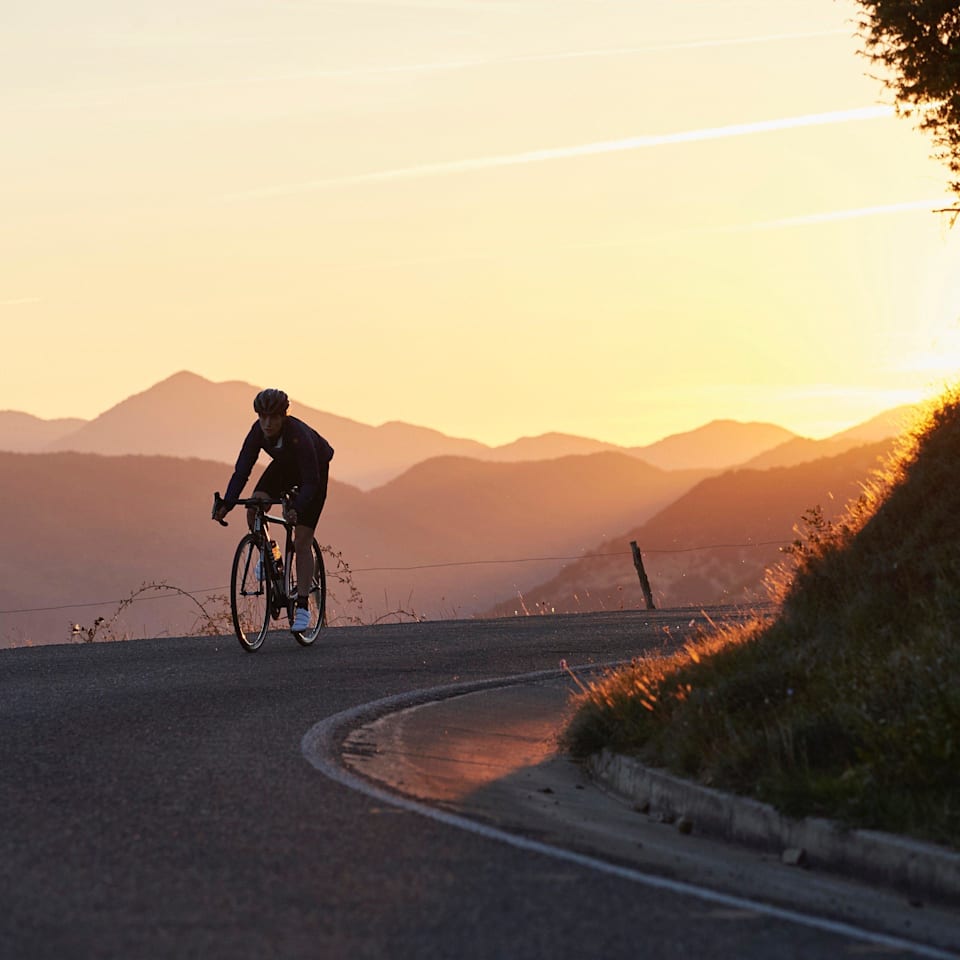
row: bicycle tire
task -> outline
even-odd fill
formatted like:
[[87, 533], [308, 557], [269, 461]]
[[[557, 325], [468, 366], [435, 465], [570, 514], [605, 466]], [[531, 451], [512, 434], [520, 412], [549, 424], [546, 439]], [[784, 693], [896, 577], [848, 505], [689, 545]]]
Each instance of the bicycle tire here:
[[[237, 639], [245, 651], [254, 652], [260, 647], [268, 632], [272, 603], [271, 584], [266, 565], [267, 559], [262, 545], [263, 541], [253, 534], [247, 534], [240, 540], [234, 557], [231, 576], [231, 610]], [[264, 579], [259, 579], [256, 570], [259, 560]]]
[[[303, 647], [313, 644], [326, 622], [326, 583], [325, 568], [322, 552], [315, 538], [312, 543], [315, 573], [313, 582], [309, 595], [311, 620], [309, 629], [299, 632], [294, 632], [294, 636]], [[285, 583], [290, 605], [290, 613], [291, 621], [295, 613], [295, 607], [297, 595], [296, 560], [292, 548], [286, 558]]]

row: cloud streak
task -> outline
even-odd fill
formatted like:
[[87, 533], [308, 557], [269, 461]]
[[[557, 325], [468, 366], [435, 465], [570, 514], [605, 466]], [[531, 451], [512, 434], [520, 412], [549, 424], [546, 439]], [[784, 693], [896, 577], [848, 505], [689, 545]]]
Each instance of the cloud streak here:
[[794, 227], [808, 226], [834, 222], [923, 210], [931, 212], [944, 207], [949, 201], [941, 197], [927, 199], [822, 212], [753, 223], [724, 229], [728, 231], [772, 230]]
[[460, 160], [425, 164], [261, 188], [227, 196], [228, 200], [267, 198], [339, 187], [379, 184], [441, 176], [471, 173], [501, 168], [625, 152], [664, 146], [717, 140], [808, 127], [852, 122], [883, 118], [893, 115], [894, 109], [888, 106], [865, 107], [669, 133], [641, 136]]
[[[645, 55], [655, 53], [808, 40], [848, 34], [847, 29], [831, 30], [672, 42], [642, 46], [613, 47], [528, 54], [464, 57], [455, 59], [352, 67], [309, 69], [238, 76], [225, 76], [129, 84], [104, 90], [45, 91], [48, 97], [55, 93], [54, 102], [59, 102], [66, 96], [72, 100], [81, 99], [89, 106], [113, 105], [119, 95], [162, 93], [186, 90], [258, 85], [273, 83], [299, 83], [312, 80], [347, 80], [356, 78], [410, 74], [444, 73], [509, 64], [537, 63]], [[102, 34], [99, 39], [109, 46], [132, 49], [146, 46], [163, 48], [256, 46], [262, 38], [252, 35], [230, 37], [178, 35], [144, 37], [138, 34]], [[36, 109], [36, 102], [21, 104], [20, 109]]]
[[616, 56], [631, 56], [659, 52], [715, 48], [823, 38], [832, 36], [849, 35], [849, 31], [840, 29], [823, 31], [777, 34], [730, 38], [697, 40], [648, 45], [640, 47], [600, 48], [592, 50], [560, 52], [550, 54], [513, 56], [482, 62], [534, 62]]
[[755, 36], [697, 40], [624, 47], [600, 47], [592, 49], [559, 51], [537, 54], [520, 54], [501, 56], [470, 57], [446, 61], [427, 61], [409, 64], [400, 64], [303, 72], [289, 76], [296, 79], [306, 79], [311, 77], [332, 78], [344, 78], [382, 74], [444, 72], [507, 64], [535, 63], [618, 57], [629, 57], [654, 53], [729, 47], [815, 39], [849, 34], [847, 30], [836, 29], [823, 31], [771, 34]]
[[707, 235], [748, 233], [753, 231], [787, 229], [800, 226], [814, 226], [873, 216], [893, 215], [919, 211], [932, 212], [943, 208], [945, 204], [943, 197], [848, 209], [828, 211], [767, 221], [708, 227], [682, 227], [665, 233], [642, 233], [630, 239], [590, 240], [524, 250], [522, 254], [515, 251], [478, 251], [471, 253], [457, 253], [386, 260], [390, 263], [415, 266], [459, 262], [501, 261], [514, 259], [522, 255], [524, 259], [551, 259], [561, 252], [580, 250], [626, 250], [662, 243], [666, 237], [686, 238]]

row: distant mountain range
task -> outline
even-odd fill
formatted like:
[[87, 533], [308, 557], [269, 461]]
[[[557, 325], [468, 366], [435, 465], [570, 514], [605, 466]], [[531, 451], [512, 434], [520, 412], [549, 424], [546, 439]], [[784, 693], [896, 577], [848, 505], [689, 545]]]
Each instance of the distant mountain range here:
[[767, 469], [773, 467], [790, 466], [829, 456], [837, 456], [860, 445], [874, 443], [897, 437], [908, 429], [917, 411], [916, 405], [904, 405], [884, 412], [865, 422], [831, 437], [819, 441], [800, 437], [794, 437], [744, 462], [743, 467], [758, 469]]
[[[855, 495], [890, 444], [889, 440], [797, 466], [706, 475], [697, 471], [663, 471], [620, 453], [603, 453], [527, 463], [486, 463], [466, 458], [434, 458], [371, 492], [334, 482], [317, 537], [343, 555], [365, 600], [363, 610], [347, 606], [348, 590], [331, 578], [333, 616], [360, 616], [367, 621], [400, 610], [431, 618], [643, 606], [629, 547], [631, 538], [640, 544], [659, 607], [750, 600], [762, 596], [763, 575], [805, 511], [819, 504], [830, 517]], [[224, 464], [195, 459], [65, 454], [0, 454], [0, 497], [26, 507], [9, 513], [4, 536], [9, 548], [0, 554], [0, 644], [66, 641], [70, 622], [85, 624], [116, 612], [116, 602], [94, 607], [85, 604], [123, 599], [143, 583], [161, 580], [202, 597], [209, 592], [224, 594], [234, 544], [243, 529], [243, 514], [233, 513], [228, 531], [209, 521], [211, 495], [224, 479]], [[197, 610], [192, 601], [170, 596], [133, 603], [123, 615], [123, 629], [137, 636], [190, 632]]]
[[0, 411], [0, 449], [13, 452], [41, 452], [81, 429], [88, 422], [81, 419], [59, 419], [45, 420], [24, 412], [12, 411]]
[[[334, 478], [365, 490], [387, 483], [411, 467], [430, 458], [454, 456], [494, 462], [527, 462], [612, 451], [666, 470], [722, 470], [738, 465], [786, 465], [838, 452], [883, 436], [862, 436], [868, 425], [823, 441], [806, 440], [777, 425], [717, 420], [691, 431], [669, 436], [649, 445], [625, 448], [597, 440], [557, 433], [522, 438], [496, 448], [468, 439], [450, 437], [433, 429], [397, 422], [372, 426], [293, 402], [290, 412], [303, 418], [329, 439], [337, 451], [332, 468]], [[239, 381], [216, 383], [183, 371], [118, 404], [91, 421], [71, 419], [45, 421], [17, 411], [0, 412], [0, 449], [16, 452], [48, 452], [69, 451], [110, 455], [162, 455], [234, 463], [242, 439], [254, 418], [251, 402], [259, 387]], [[903, 408], [870, 422], [872, 431], [899, 432], [893, 424]]]
[[858, 447], [838, 455], [786, 467], [732, 470], [703, 480], [649, 520], [616, 537], [595, 544], [583, 558], [566, 565], [555, 577], [529, 588], [522, 598], [507, 598], [486, 611], [491, 616], [513, 615], [518, 612], [561, 612], [644, 607], [645, 602], [633, 564], [630, 542], [637, 541], [657, 607], [738, 603], [746, 605], [768, 597], [764, 582], [768, 570], [786, 559], [781, 549], [798, 535], [795, 530], [805, 512], [819, 506], [827, 519], [833, 519], [862, 492], [862, 485], [880, 467], [895, 443], [889, 440]]
[[[803, 439], [773, 425], [717, 421], [641, 448], [621, 448], [584, 438], [551, 433], [494, 448], [399, 422], [373, 427], [294, 404], [291, 410], [315, 425], [336, 445], [334, 480], [317, 538], [341, 554], [364, 598], [364, 609], [346, 608], [346, 588], [331, 605], [335, 615], [371, 619], [401, 610], [432, 618], [543, 609], [574, 610], [642, 605], [628, 545], [635, 538], [645, 553], [657, 601], [662, 606], [756, 597], [765, 570], [803, 512], [819, 503], [829, 515], [851, 496], [903, 425], [904, 407], [823, 442]], [[251, 423], [254, 386], [237, 382], [215, 384], [183, 372], [118, 405], [92, 421], [42, 421], [17, 412], [0, 413], [0, 443], [27, 451], [0, 453], [0, 497], [23, 508], [8, 511], [0, 563], [0, 644], [64, 641], [71, 621], [83, 624], [117, 609], [81, 605], [122, 599], [148, 581], [163, 581], [194, 593], [223, 592], [243, 517], [235, 513], [228, 532], [208, 520], [212, 493], [225, 487], [240, 440]], [[171, 597], [134, 603], [124, 613], [125, 630], [135, 636], [190, 631], [197, 608], [192, 599]]]
[[[387, 484], [367, 492], [334, 481], [317, 534], [320, 543], [331, 545], [355, 571], [355, 582], [365, 597], [364, 617], [369, 619], [401, 608], [431, 618], [472, 615], [518, 588], [554, 575], [563, 561], [549, 558], [579, 555], [600, 536], [614, 534], [646, 519], [702, 479], [704, 471], [663, 471], [622, 453], [603, 453], [527, 463], [491, 463], [449, 456], [426, 461]], [[92, 601], [122, 599], [146, 582], [161, 580], [191, 592], [226, 586], [234, 546], [244, 527], [242, 512], [232, 513], [228, 531], [209, 520], [213, 491], [222, 488], [230, 468], [208, 460], [147, 456], [114, 457], [79, 453], [31, 454], [0, 453], [0, 499], [25, 507], [9, 512], [5, 525], [6, 550], [0, 553], [0, 643], [65, 641], [69, 621], [85, 623], [116, 610], [116, 604], [93, 609], [81, 606]], [[135, 635], [189, 631], [196, 611], [191, 603], [169, 598], [133, 604], [124, 619]], [[347, 592], [343, 589], [333, 611], [342, 615]]]

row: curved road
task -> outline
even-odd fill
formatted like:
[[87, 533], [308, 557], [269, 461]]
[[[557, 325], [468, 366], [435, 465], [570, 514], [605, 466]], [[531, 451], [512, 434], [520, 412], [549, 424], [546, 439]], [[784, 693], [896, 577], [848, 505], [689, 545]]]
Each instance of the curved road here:
[[331, 629], [311, 648], [301, 649], [287, 633], [271, 634], [258, 654], [245, 654], [233, 638], [186, 638], [0, 651], [0, 803], [0, 879], [4, 908], [0, 926], [0, 958], [126, 958], [601, 957], [820, 958], [864, 955], [870, 947], [844, 936], [634, 883], [415, 814], [322, 776], [304, 757], [300, 742], [318, 721], [371, 701], [427, 688], [557, 668], [561, 658], [578, 665], [624, 659], [647, 647], [680, 641], [692, 622], [689, 610]]

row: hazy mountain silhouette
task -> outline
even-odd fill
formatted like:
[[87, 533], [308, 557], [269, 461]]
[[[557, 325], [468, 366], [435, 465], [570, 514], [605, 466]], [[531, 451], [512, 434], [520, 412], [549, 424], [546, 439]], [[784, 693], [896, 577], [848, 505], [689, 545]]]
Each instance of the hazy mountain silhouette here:
[[[711, 505], [697, 513], [698, 499], [673, 502], [715, 470], [663, 470], [636, 455], [672, 462], [725, 462], [788, 435], [787, 447], [802, 440], [775, 426], [722, 421], [631, 451], [583, 438], [551, 433], [495, 448], [398, 422], [374, 427], [294, 404], [292, 410], [316, 425], [337, 446], [336, 470], [377, 486], [366, 491], [335, 480], [318, 537], [342, 552], [366, 598], [366, 620], [401, 607], [429, 617], [476, 614], [489, 609], [498, 598], [517, 597], [556, 575], [570, 558], [615, 541], [628, 559], [613, 578], [596, 559], [573, 576], [582, 595], [585, 584], [607, 606], [637, 584], [622, 530], [635, 530], [662, 509], [637, 535], [645, 551], [719, 542], [718, 518], [729, 515], [739, 525], [730, 543], [763, 537], [764, 496], [782, 497], [776, 536], [786, 538], [797, 517], [821, 495], [828, 469], [814, 464], [807, 473], [740, 471], [736, 510], [710, 485], [698, 489]], [[226, 533], [208, 520], [212, 490], [224, 490], [240, 441], [253, 419], [251, 400], [257, 388], [242, 382], [213, 383], [183, 372], [127, 400], [92, 421], [46, 421], [9, 412], [0, 416], [0, 444], [38, 445], [89, 453], [0, 453], [0, 490], [9, 502], [24, 506], [8, 514], [6, 549], [0, 559], [0, 612], [124, 598], [146, 581], [164, 580], [190, 591], [226, 586], [230, 559], [243, 517]], [[671, 555], [652, 571], [663, 603], [706, 602], [755, 588], [760, 570], [774, 555], [750, 548], [732, 562], [730, 552]], [[88, 622], [115, 609], [110, 606], [0, 615], [0, 641], [63, 641], [69, 621]], [[124, 628], [137, 635], [189, 630], [194, 622], [192, 603], [165, 599], [137, 602], [126, 611]], [[815, 451], [891, 429], [888, 414], [809, 449]], [[869, 455], [853, 450], [848, 466], [858, 479], [858, 457]], [[540, 459], [571, 447], [582, 454]], [[844, 474], [828, 489], [841, 490]], [[570, 608], [585, 606], [581, 595]]]
[[[191, 457], [234, 463], [244, 436], [256, 418], [251, 403], [259, 387], [238, 381], [214, 383], [189, 372], [181, 372], [118, 404], [71, 434], [48, 445], [47, 449], [118, 455], [134, 454]], [[337, 452], [333, 466], [333, 476], [365, 487], [384, 481], [414, 463], [439, 452], [471, 454], [484, 448], [474, 441], [449, 438], [436, 431], [394, 423], [375, 428], [291, 401], [291, 413], [306, 420], [331, 441]]]
[[[719, 602], [749, 602], [766, 598], [763, 572], [783, 559], [780, 546], [795, 539], [794, 529], [805, 512], [819, 505], [827, 518], [832, 518], [861, 493], [863, 483], [892, 448], [893, 440], [857, 447], [838, 456], [793, 466], [766, 470], [738, 469], [704, 480], [643, 524], [592, 548], [589, 557], [569, 564], [557, 576], [525, 593], [525, 607], [530, 611], [572, 611], [645, 607], [632, 557], [630, 541], [638, 542], [657, 606], [707, 605]], [[507, 597], [487, 612], [493, 615], [511, 615], [519, 611], [516, 598]]]
[[863, 423], [823, 440], [795, 437], [744, 462], [742, 467], [757, 469], [795, 465], [826, 457], [837, 456], [846, 451], [868, 443], [877, 442], [900, 435], [909, 428], [920, 409], [919, 405], [904, 405], [885, 412]]
[[[625, 448], [595, 440], [556, 432], [493, 447], [469, 439], [453, 438], [433, 429], [393, 421], [375, 427], [299, 404], [293, 399], [290, 411], [308, 421], [330, 440], [337, 452], [332, 467], [333, 477], [366, 490], [386, 482], [418, 462], [437, 456], [464, 456], [482, 460], [505, 462], [531, 461], [609, 451], [636, 457], [662, 469], [721, 469], [758, 454], [794, 435], [771, 424], [743, 424], [722, 420], [688, 432], [672, 436], [645, 447]], [[66, 435], [47, 438], [32, 449], [87, 452], [118, 456], [130, 454], [193, 457], [234, 463], [242, 438], [254, 419], [251, 403], [258, 387], [238, 381], [214, 383], [189, 372], [181, 372], [127, 399]], [[0, 430], [0, 449], [5, 446]]]
[[878, 442], [905, 433], [913, 424], [924, 406], [923, 404], [907, 404], [893, 408], [849, 429], [835, 435], [832, 439], [844, 442], [851, 439], [864, 443]]
[[668, 436], [650, 445], [630, 448], [629, 452], [651, 464], [666, 469], [680, 469], [703, 468], [724, 469], [741, 464], [760, 453], [794, 438], [796, 435], [782, 427], [766, 423], [745, 423], [729, 420], [715, 420], [697, 429]]
[[[367, 619], [401, 607], [429, 617], [470, 614], [489, 607], [497, 598], [545, 579], [560, 569], [561, 561], [540, 558], [577, 555], [604, 536], [643, 521], [704, 477], [702, 471], [667, 473], [623, 454], [606, 453], [533, 463], [486, 463], [466, 458], [440, 458], [423, 462], [385, 486], [366, 492], [334, 481], [317, 538], [342, 552], [365, 596]], [[233, 549], [243, 527], [242, 512], [234, 511], [228, 531], [209, 521], [212, 491], [223, 489], [231, 468], [208, 460], [144, 456], [111, 457], [81, 453], [25, 454], [0, 453], [0, 493], [6, 502], [24, 505], [7, 516], [5, 550], [0, 558], [0, 613], [0, 643], [65, 641], [69, 622], [91, 623], [97, 615], [110, 616], [117, 604], [17, 614], [8, 611], [122, 599], [145, 582], [161, 580], [193, 592], [226, 587]], [[124, 616], [125, 628], [137, 635], [190, 631], [196, 612], [190, 603], [175, 599], [137, 601]], [[465, 561], [485, 561], [472, 566], [442, 566]], [[426, 569], [385, 569], [418, 566]]]
[[792, 432], [776, 425], [756, 422], [746, 423], [729, 420], [716, 420], [695, 429], [671, 435], [648, 445], [626, 447], [561, 433], [550, 433], [534, 437], [525, 437], [506, 445], [493, 448], [492, 455], [498, 460], [527, 460], [574, 454], [614, 451], [634, 456], [662, 469], [726, 469], [795, 437]]
[[46, 420], [26, 413], [15, 411], [0, 411], [0, 449], [15, 452], [38, 452], [65, 436], [73, 434], [87, 422], [78, 418], [67, 418]]
[[483, 453], [483, 458], [504, 462], [529, 461], [555, 458], [572, 455], [583, 455], [601, 452], [617, 452], [623, 454], [633, 454], [630, 449], [601, 441], [557, 432], [551, 432], [536, 436], [523, 437], [506, 444], [489, 448]]

